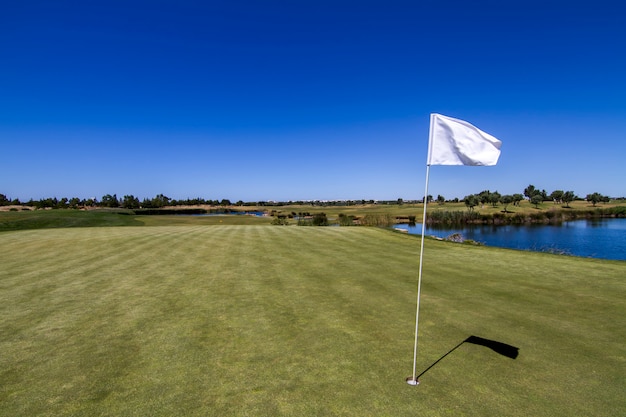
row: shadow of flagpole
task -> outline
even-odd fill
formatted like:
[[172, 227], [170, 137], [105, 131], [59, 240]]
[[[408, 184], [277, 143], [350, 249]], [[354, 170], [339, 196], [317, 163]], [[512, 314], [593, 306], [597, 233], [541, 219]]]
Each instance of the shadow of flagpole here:
[[422, 376], [445, 358], [459, 348], [465, 343], [469, 343], [479, 345], [490, 348], [490, 349], [499, 354], [515, 360], [519, 354], [519, 348], [508, 344], [472, 335], [451, 349], [418, 375], [417, 379]]

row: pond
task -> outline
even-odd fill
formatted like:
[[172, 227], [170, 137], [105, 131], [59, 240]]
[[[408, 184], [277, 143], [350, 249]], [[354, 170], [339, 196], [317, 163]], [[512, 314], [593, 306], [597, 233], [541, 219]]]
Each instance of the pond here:
[[[449, 227], [427, 226], [425, 235], [445, 238], [456, 233], [461, 234], [464, 239], [479, 242], [486, 245], [515, 249], [550, 252], [585, 257], [618, 260], [626, 260], [626, 218], [612, 218], [610, 219], [578, 220], [563, 223], [559, 225], [476, 225], [461, 227]], [[406, 230], [412, 234], [421, 234], [421, 224], [410, 226], [406, 224], [398, 224], [394, 228]]]

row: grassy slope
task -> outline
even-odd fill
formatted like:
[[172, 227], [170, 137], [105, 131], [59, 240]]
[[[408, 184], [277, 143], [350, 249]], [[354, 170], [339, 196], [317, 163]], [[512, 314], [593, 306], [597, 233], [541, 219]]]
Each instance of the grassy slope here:
[[272, 219], [268, 217], [238, 216], [197, 216], [175, 215], [135, 215], [131, 210], [115, 209], [101, 209], [85, 211], [64, 209], [66, 210], [39, 210], [10, 212], [12, 211], [0, 211], [0, 232], [7, 231], [40, 229], [49, 228], [84, 227], [122, 226], [187, 225], [234, 224], [269, 224]]
[[[393, 216], [416, 216], [417, 221], [421, 221], [423, 214], [423, 204], [380, 205], [331, 206], [327, 207], [295, 206], [276, 207], [275, 211], [287, 214], [293, 212], [309, 212], [313, 213], [324, 212], [331, 218], [336, 218], [340, 214], [360, 216], [368, 214], [389, 214]], [[607, 208], [624, 206], [626, 202], [622, 200], [616, 200], [610, 203], [598, 203], [596, 207], [584, 201], [573, 201], [568, 208], [558, 204], [545, 202], [536, 207], [524, 199], [519, 206], [507, 205], [508, 215], [519, 214], [527, 215], [550, 211], [592, 211], [598, 208]], [[464, 212], [468, 210], [463, 202], [457, 203], [448, 202], [442, 205], [433, 202], [428, 205], [428, 212], [441, 211], [460, 211]], [[501, 204], [495, 207], [489, 205], [475, 207], [473, 211], [483, 214], [501, 213], [505, 207]]]
[[[272, 217], [236, 216], [192, 216], [170, 215], [134, 215], [132, 211], [120, 209], [101, 209], [85, 211], [84, 210], [57, 210], [0, 211], [0, 231], [72, 227], [165, 225], [254, 224], [270, 224]], [[246, 207], [247, 210], [271, 211], [286, 215], [305, 212], [314, 213], [325, 212], [331, 221], [336, 221], [340, 214], [362, 217], [366, 215], [415, 216], [419, 223], [423, 215], [423, 204], [380, 205], [330, 206], [331, 207], [307, 206], [259, 207]], [[550, 203], [542, 203], [537, 209], [527, 201], [523, 201], [518, 207], [508, 206], [509, 215], [518, 214], [527, 215], [535, 213], [558, 211], [591, 211], [595, 209], [591, 204], [583, 201], [572, 202], [569, 209]], [[443, 205], [433, 203], [428, 206], [428, 212], [445, 211], [468, 211], [463, 203], [447, 203]], [[499, 213], [505, 208], [501, 206], [494, 207], [487, 205], [473, 209], [478, 213], [487, 214]], [[597, 208], [605, 208], [624, 206], [624, 201], [616, 201], [606, 204], [598, 204]], [[294, 219], [289, 219], [292, 224], [296, 223]]]
[[142, 223], [135, 220], [135, 216], [128, 214], [128, 211], [103, 209], [101, 210], [84, 211], [78, 210], [55, 210], [9, 211], [4, 211], [0, 212], [0, 231], [68, 227], [123, 226], [130, 226], [141, 225]]
[[522, 416], [623, 415], [626, 409], [623, 397], [626, 329], [626, 263], [477, 247], [428, 240], [425, 250], [418, 370], [419, 374], [472, 334], [516, 346], [521, 354], [514, 361], [481, 346], [465, 343], [422, 375], [420, 387], [408, 387], [403, 379], [411, 373], [419, 239], [373, 228], [321, 228], [218, 225], [134, 228], [82, 228], [8, 232], [0, 234], [0, 415], [137, 415], [425, 415], [518, 415]]

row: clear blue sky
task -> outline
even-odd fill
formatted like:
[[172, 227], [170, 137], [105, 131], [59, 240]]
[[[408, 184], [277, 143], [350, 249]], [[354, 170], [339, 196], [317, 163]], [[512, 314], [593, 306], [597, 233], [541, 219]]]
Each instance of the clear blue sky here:
[[176, 199], [195, 197], [249, 201], [315, 199], [418, 199], [424, 195], [429, 115], [433, 111], [468, 121], [504, 142], [497, 167], [432, 167], [429, 194], [454, 198], [488, 189], [503, 194], [521, 193], [529, 183], [547, 191], [570, 190], [582, 196], [596, 191], [609, 196], [626, 196], [626, 6], [621, 1], [391, 1], [129, 1], [23, 1], [2, 1], [0, 19], [0, 193], [25, 201], [49, 197], [100, 197], [106, 194], [133, 194], [141, 199], [161, 193]]

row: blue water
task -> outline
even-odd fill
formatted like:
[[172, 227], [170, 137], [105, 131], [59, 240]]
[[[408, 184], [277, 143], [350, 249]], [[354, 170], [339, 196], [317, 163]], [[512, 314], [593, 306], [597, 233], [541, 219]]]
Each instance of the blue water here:
[[[515, 249], [552, 252], [584, 257], [618, 260], [626, 260], [626, 218], [613, 219], [580, 220], [563, 223], [559, 225], [512, 225], [496, 226], [490, 225], [468, 226], [460, 228], [448, 228], [427, 226], [425, 235], [445, 238], [455, 233], [461, 234], [463, 238], [473, 240], [489, 246], [494, 246]], [[421, 234], [421, 223], [414, 226], [403, 224], [394, 227], [408, 230], [412, 234]]]

